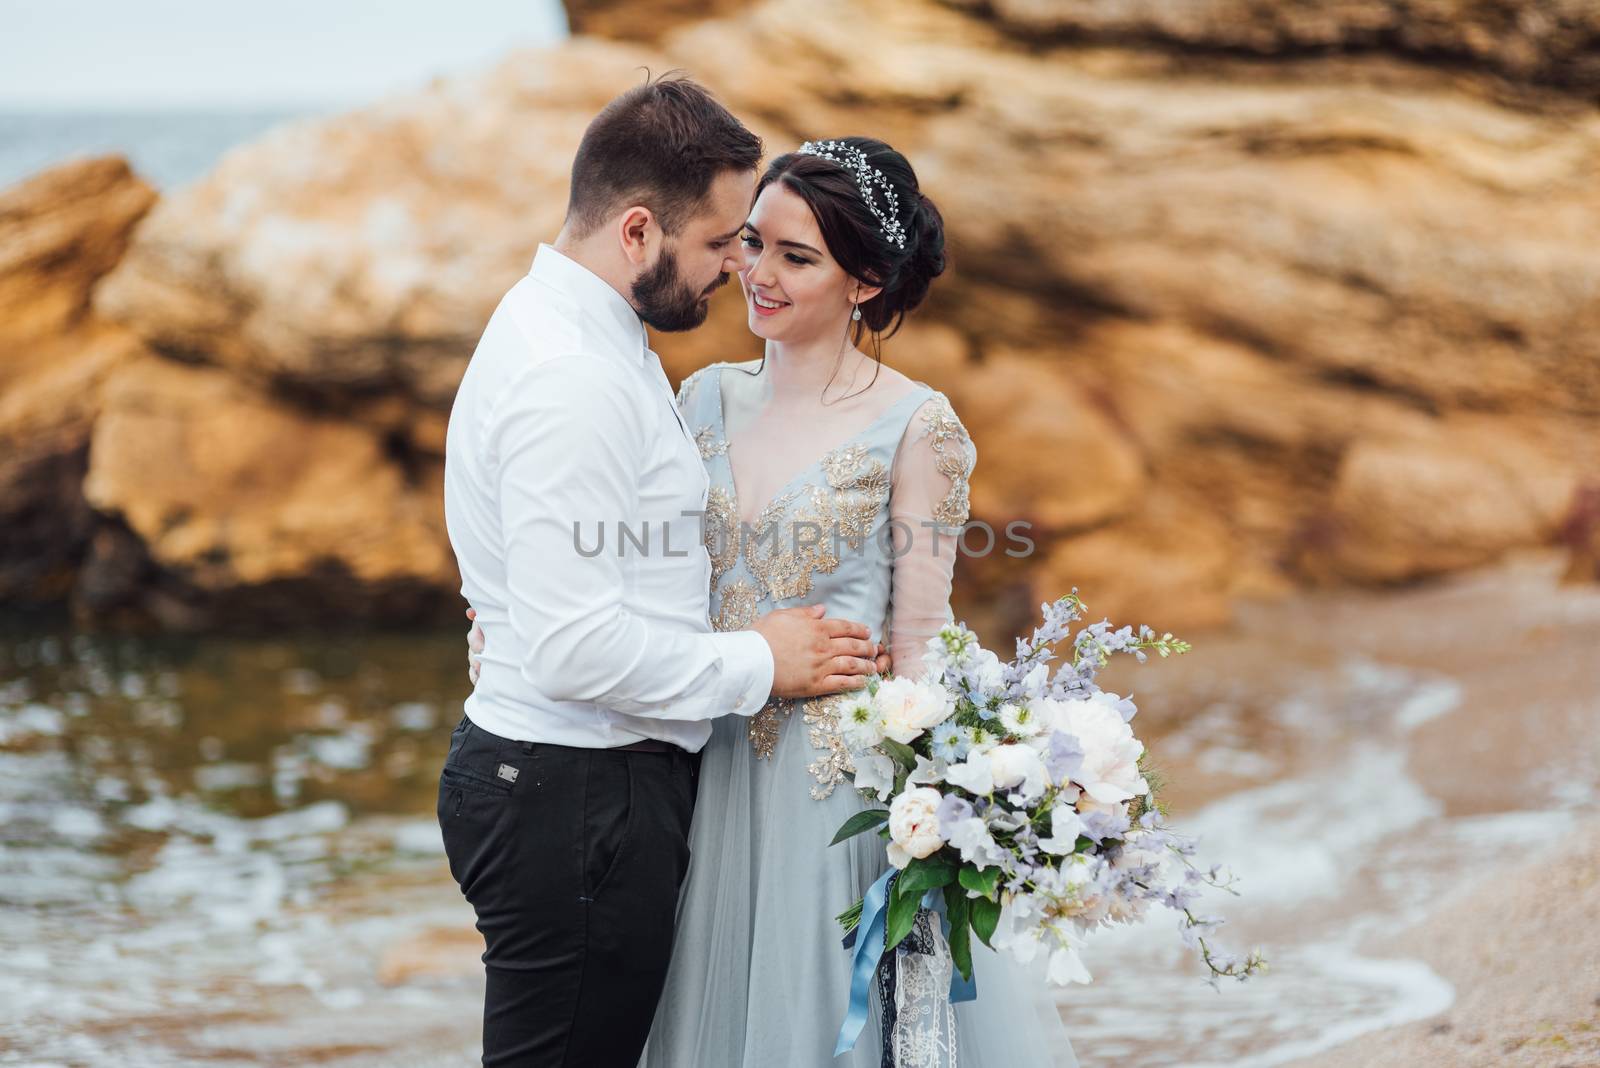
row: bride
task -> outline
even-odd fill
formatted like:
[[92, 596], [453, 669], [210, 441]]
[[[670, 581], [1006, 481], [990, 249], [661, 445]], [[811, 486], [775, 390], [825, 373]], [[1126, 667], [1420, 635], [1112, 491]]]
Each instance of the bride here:
[[[767, 342], [761, 360], [708, 365], [682, 382], [677, 401], [711, 475], [704, 534], [712, 565], [710, 612], [716, 630], [741, 630], [772, 609], [825, 603], [829, 615], [878, 623], [872, 638], [888, 646], [896, 675], [918, 677], [924, 643], [947, 621], [957, 533], [968, 517], [968, 482], [976, 457], [968, 435], [943, 394], [881, 363], [879, 345], [925, 297], [945, 263], [942, 220], [903, 155], [878, 140], [847, 138], [814, 143], [774, 159], [761, 177], [743, 235], [744, 267], [739, 273], [751, 330]], [[829, 847], [835, 829], [866, 805], [851, 784], [849, 755], [838, 735], [837, 698], [773, 699], [754, 718], [720, 717], [702, 753], [688, 873], [681, 895], [673, 956], [641, 1068], [878, 1068], [879, 1064], [1033, 1068], [1076, 1064], [1067, 1035], [1040, 982], [1006, 959], [974, 944], [977, 999], [948, 1005], [948, 979], [890, 953], [880, 971], [868, 1024], [848, 1054], [833, 1056], [852, 978], [836, 915], [859, 898], [887, 866], [881, 841], [871, 833]]]

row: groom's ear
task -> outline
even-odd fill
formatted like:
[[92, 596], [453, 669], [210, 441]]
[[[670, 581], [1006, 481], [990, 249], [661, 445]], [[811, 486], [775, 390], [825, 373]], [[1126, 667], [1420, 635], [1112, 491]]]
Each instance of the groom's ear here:
[[654, 213], [647, 207], [640, 205], [633, 205], [620, 214], [616, 223], [616, 231], [623, 254], [634, 267], [641, 269], [655, 260], [664, 236]]

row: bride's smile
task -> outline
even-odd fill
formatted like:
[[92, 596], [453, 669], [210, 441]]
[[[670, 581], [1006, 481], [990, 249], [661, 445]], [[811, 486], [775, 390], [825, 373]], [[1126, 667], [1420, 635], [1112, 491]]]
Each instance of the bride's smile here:
[[811, 205], [784, 182], [775, 182], [760, 191], [740, 237], [745, 264], [738, 274], [747, 301], [749, 329], [763, 339], [808, 351], [814, 346], [832, 362], [844, 337], [856, 303], [877, 291], [865, 287], [831, 256]]

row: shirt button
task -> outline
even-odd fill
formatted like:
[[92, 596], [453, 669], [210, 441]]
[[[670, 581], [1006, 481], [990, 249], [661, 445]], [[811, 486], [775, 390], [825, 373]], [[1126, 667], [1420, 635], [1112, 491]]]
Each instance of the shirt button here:
[[742, 708], [746, 700], [742, 697], [737, 698], [735, 702], [735, 708]]

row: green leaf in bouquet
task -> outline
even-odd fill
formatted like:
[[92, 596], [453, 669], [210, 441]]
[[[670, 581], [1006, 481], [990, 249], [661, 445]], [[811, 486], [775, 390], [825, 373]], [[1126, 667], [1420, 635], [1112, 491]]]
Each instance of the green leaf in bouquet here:
[[992, 947], [990, 940], [997, 926], [1001, 910], [1000, 902], [985, 898], [969, 899], [972, 929], [984, 944]]
[[890, 817], [887, 809], [875, 809], [859, 812], [849, 818], [838, 830], [829, 844], [834, 845], [886, 823]]
[[910, 746], [900, 743], [892, 739], [886, 738], [880, 744], [880, 748], [905, 770], [914, 770], [916, 766], [916, 756]]
[[937, 852], [928, 858], [912, 859], [897, 880], [897, 893], [920, 895], [930, 889], [937, 889], [953, 882], [957, 876], [957, 862]]
[[954, 964], [964, 979], [970, 980], [972, 975], [970, 903], [961, 887], [951, 884], [945, 886], [943, 890], [949, 927], [948, 940]]
[[903, 876], [895, 878], [896, 888], [890, 899], [888, 909], [885, 952], [893, 950], [912, 930], [922, 897], [922, 892], [900, 893], [898, 886]]
[[986, 898], [995, 899], [1000, 870], [998, 867], [991, 867], [982, 871], [968, 865], [961, 868], [959, 874], [959, 882], [963, 888], [980, 894]]

